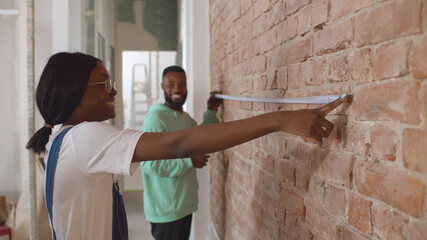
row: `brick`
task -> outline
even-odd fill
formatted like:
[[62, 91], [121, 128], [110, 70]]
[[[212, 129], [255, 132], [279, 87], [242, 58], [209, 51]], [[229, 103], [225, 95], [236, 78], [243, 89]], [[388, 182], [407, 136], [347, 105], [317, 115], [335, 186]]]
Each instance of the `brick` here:
[[423, 107], [422, 109], [422, 113], [423, 119], [427, 120], [427, 81], [424, 81], [421, 88], [420, 93], [421, 103]]
[[285, 227], [283, 232], [286, 232], [291, 234], [295, 232], [295, 231], [298, 227], [298, 217], [290, 212], [286, 212], [284, 215], [285, 221]]
[[354, 175], [355, 183], [359, 192], [366, 194], [372, 197], [375, 197], [413, 216], [418, 217], [422, 210], [425, 188], [423, 183], [404, 172], [396, 169], [388, 168], [379, 164], [369, 163], [358, 163], [355, 168]]
[[376, 125], [371, 128], [370, 137], [371, 135], [371, 150], [373, 151], [373, 155], [380, 159], [386, 159], [392, 161], [394, 161], [396, 158], [397, 145], [399, 144], [399, 138], [396, 131], [385, 126], [380, 125]]
[[324, 159], [320, 164], [316, 170], [316, 173], [325, 180], [338, 185], [343, 186], [350, 188], [351, 176], [352, 176], [353, 162], [354, 161], [352, 155], [346, 154], [338, 154], [329, 152], [323, 154]]
[[287, 142], [284, 133], [278, 132], [277, 132], [267, 136], [267, 144], [266, 148], [263, 148], [271, 155], [280, 158], [284, 158], [286, 155], [286, 146]]
[[305, 217], [305, 212], [304, 199], [300, 196], [292, 192], [285, 189], [282, 189], [280, 192], [279, 199], [280, 203], [285, 207], [285, 209], [289, 210], [297, 215], [300, 219], [304, 221]]
[[371, 234], [372, 232], [372, 221], [371, 210], [372, 202], [368, 200], [359, 197], [355, 194], [354, 193], [349, 196], [348, 211], [348, 223], [353, 226], [357, 229], [364, 233]]
[[[259, 37], [253, 40], [254, 44], [254, 54], [257, 55], [263, 55], [266, 48], [263, 44], [264, 40], [264, 38], [265, 36], [261, 34]], [[254, 57], [253, 55], [252, 57]]]
[[300, 190], [304, 192], [307, 191], [309, 185], [311, 173], [311, 171], [303, 169], [297, 169], [295, 175], [296, 183], [295, 181], [295, 186]]
[[352, 64], [350, 62], [349, 56], [345, 53], [341, 54], [339, 54], [328, 58], [328, 77], [329, 75], [328, 81], [331, 83], [347, 81], [351, 80], [351, 68]]
[[295, 12], [296, 11], [300, 8], [310, 3], [312, 1], [310, 0], [289, 0], [285, 2], [286, 15], [290, 15], [290, 14]]
[[288, 67], [288, 88], [291, 89], [298, 89], [299, 87], [299, 80], [301, 75], [300, 72], [300, 65], [293, 65]]
[[373, 71], [373, 65], [371, 55], [371, 49], [367, 48], [355, 52], [354, 57], [352, 61], [352, 67], [351, 72], [352, 70], [352, 76], [353, 80], [355, 80], [357, 84], [364, 83], [372, 82], [374, 80]]
[[253, 70], [253, 73], [258, 73], [260, 74], [265, 72], [266, 68], [266, 57], [262, 56], [258, 56], [260, 57], [256, 57], [251, 60], [251, 66]]
[[267, 29], [271, 28], [272, 26], [277, 24], [285, 19], [286, 15], [282, 13], [286, 12], [285, 11], [285, 3], [281, 1], [274, 5], [272, 9], [267, 15], [266, 23]]
[[331, 21], [335, 20], [351, 12], [352, 8], [352, 0], [331, 0], [330, 3], [330, 13]]
[[284, 23], [284, 28], [282, 32], [282, 42], [287, 41], [296, 37], [297, 35], [298, 37], [298, 15], [294, 15], [294, 16], [288, 18]]
[[352, 3], [353, 11], [357, 12], [358, 11], [365, 8], [370, 6], [374, 4], [376, 2], [373, 0], [353, 0]]
[[252, 1], [250, 0], [242, 0], [240, 1], [239, 1], [241, 13], [242, 14], [246, 13], [250, 8], [252, 4]]
[[[237, 44], [236, 48], [244, 46], [252, 40], [252, 30], [251, 28], [247, 28], [239, 33], [236, 38], [237, 39], [236, 46]], [[269, 44], [271, 43], [267, 42], [265, 42]]]
[[373, 235], [380, 239], [404, 239], [403, 233], [403, 229], [406, 224], [408, 220], [406, 219], [400, 214], [391, 208], [383, 205], [378, 204], [374, 204], [372, 207]]
[[[241, 15], [240, 4], [234, 4], [233, 2], [234, 6], [233, 5], [232, 9], [229, 13], [228, 17], [232, 22], [236, 22], [235, 20], [239, 18]], [[229, 26], [232, 24], [228, 25]]]
[[[292, 91], [287, 91], [285, 95], [285, 97], [294, 98], [298, 98], [308, 96], [308, 92], [306, 89], [300, 88], [302, 89], [295, 89]], [[308, 105], [304, 104], [286, 104], [284, 109], [287, 110], [294, 110], [303, 109], [308, 107]], [[302, 139], [304, 139], [303, 137]]]
[[255, 43], [256, 42], [252, 41], [251, 42], [244, 46], [243, 47], [241, 46], [242, 57], [242, 61], [246, 61], [254, 56], [255, 56]]
[[274, 69], [268, 69], [267, 72], [267, 89], [271, 90], [276, 89], [277, 89], [277, 71], [274, 67]]
[[279, 224], [273, 217], [269, 217], [266, 221], [264, 219], [265, 231], [265, 236], [261, 239], [278, 239], [280, 234], [281, 223], [279, 226]]
[[[241, 11], [240, 16], [241, 14], [241, 19], [239, 19], [239, 24], [241, 25], [239, 30], [242, 30], [247, 28], [256, 18], [254, 14], [254, 9], [251, 7], [247, 6], [244, 1], [239, 1], [240, 5], [240, 9]], [[244, 0], [247, 1], [251, 1], [249, 0]]]
[[412, 74], [415, 79], [422, 79], [427, 78], [427, 67], [426, 69], [427, 61], [427, 39], [425, 36], [421, 41], [414, 46], [413, 52], [413, 56], [411, 62], [411, 68]]
[[[263, 180], [262, 178], [263, 184], [263, 191], [269, 194], [274, 197], [278, 197], [277, 196], [280, 190], [279, 187], [279, 180], [271, 175], [267, 173], [263, 175]], [[272, 162], [268, 164], [275, 166], [274, 165], [274, 158], [271, 157], [267, 158], [267, 162]], [[274, 169], [269, 170], [274, 173]]]
[[403, 160], [405, 168], [423, 173], [427, 173], [427, 163], [426, 159], [427, 153], [427, 130], [423, 129], [405, 129], [403, 133], [402, 139], [403, 145], [402, 143]]
[[346, 143], [343, 141], [345, 138], [346, 127], [348, 120], [349, 119], [345, 116], [334, 116], [332, 115], [339, 114], [344, 114], [348, 115], [349, 114], [345, 112], [349, 109], [346, 109], [344, 111], [340, 111], [341, 109], [346, 108], [347, 108], [346, 104], [344, 104], [329, 114], [328, 120], [332, 123], [333, 123], [334, 127], [332, 131], [329, 136], [325, 139], [324, 139], [322, 144], [322, 148], [325, 149], [333, 151], [338, 151], [342, 150], [342, 146]]
[[417, 81], [397, 81], [393, 82], [390, 82], [378, 84], [361, 85], [355, 88], [353, 102], [351, 106], [354, 111], [355, 120], [366, 120], [370, 121], [387, 120], [397, 121], [402, 123], [417, 124], [420, 122], [420, 103], [418, 97], [418, 92], [421, 84]]
[[318, 209], [312, 204], [306, 204], [306, 221], [312, 228], [316, 230], [317, 234], [313, 233], [316, 239], [324, 239], [335, 240], [341, 239], [342, 231], [342, 226], [337, 225], [334, 221], [334, 217], [329, 216], [326, 212]]
[[319, 153], [317, 147], [313, 147], [312, 145], [308, 145], [296, 140], [288, 140], [287, 146], [286, 147], [286, 151], [289, 155], [289, 159], [291, 160], [300, 166], [303, 167], [310, 169], [317, 163]]
[[308, 32], [311, 28], [312, 24], [312, 14], [311, 7], [307, 6], [306, 6], [298, 12], [298, 33], [299, 35], [303, 35]]
[[281, 89], [286, 90], [288, 87], [288, 82], [287, 69], [285, 68], [283, 68], [277, 71], [277, 85], [279, 89]]
[[296, 38], [289, 43], [286, 48], [286, 52], [284, 53], [286, 57], [286, 63], [289, 64], [293, 64], [304, 61], [311, 56], [312, 56], [313, 51], [312, 42], [312, 35], [308, 35], [302, 38]]
[[343, 240], [368, 240], [368, 238], [366, 238], [358, 234], [353, 232], [353, 231], [346, 227], [344, 227], [343, 232]]
[[265, 35], [266, 38], [264, 44], [269, 47], [267, 49], [269, 50], [274, 48], [278, 46], [279, 42], [277, 30], [277, 28], [272, 28], [272, 29], [268, 31]]
[[310, 228], [305, 225], [301, 224], [301, 223], [294, 215], [288, 214], [286, 216], [285, 229], [281, 231], [280, 236], [281, 237], [276, 239], [313, 239], [313, 235], [311, 232]]
[[312, 177], [311, 177], [308, 188], [309, 200], [310, 198], [313, 202], [320, 203], [318, 204], [323, 203], [323, 199], [324, 199], [326, 188], [326, 184], [325, 180], [319, 177], [315, 176], [314, 176]]
[[410, 221], [407, 228], [407, 239], [416, 240], [424, 240], [427, 235], [427, 223], [423, 222], [414, 221]]
[[226, 52], [228, 55], [236, 50], [236, 49], [239, 45], [238, 43], [237, 45], [238, 38], [233, 38], [227, 43]]
[[[262, 203], [264, 207], [264, 212], [263, 216], [270, 217], [274, 217], [276, 214], [275, 206], [276, 204], [276, 200], [277, 196], [273, 196], [266, 194], [264, 194]], [[248, 198], [242, 198], [241, 201], [245, 202], [245, 200], [243, 199], [248, 199], [249, 197]]]
[[257, 40], [259, 45], [258, 48], [257, 52], [263, 54], [268, 51], [276, 47], [278, 43], [277, 37], [277, 32], [276, 28], [274, 28], [266, 32], [259, 36], [259, 37]]
[[328, 184], [325, 190], [325, 196], [324, 194], [323, 204], [329, 209], [333, 212], [336, 213], [341, 216], [345, 216], [346, 203], [347, 203], [345, 191], [337, 188], [335, 186]]
[[326, 76], [326, 60], [324, 59], [317, 59], [315, 60], [309, 60], [301, 64], [301, 81], [305, 84], [303, 85], [312, 86], [317, 86], [321, 85], [325, 82]]
[[318, 27], [318, 25], [324, 24], [328, 19], [328, 8], [329, 4], [328, 0], [313, 0], [311, 5], [312, 9], [311, 8], [312, 14], [311, 12], [312, 22], [312, 26], [314, 27]]
[[275, 176], [280, 180], [284, 182], [288, 185], [290, 186], [294, 186], [295, 184], [295, 174], [296, 170], [294, 166], [288, 162], [279, 159], [275, 159]]
[[349, 122], [348, 121], [347, 126], [345, 133], [345, 149], [356, 154], [366, 154], [368, 149], [367, 150], [367, 145], [369, 142], [369, 140], [367, 140], [367, 135], [366, 133], [368, 132], [369, 126], [365, 124], [356, 122]]
[[352, 44], [353, 40], [353, 36], [354, 22], [352, 18], [347, 20], [337, 23], [327, 27], [315, 34], [314, 41], [314, 53], [317, 55], [322, 55], [328, 53], [336, 52], [345, 49], [349, 48]]
[[380, 6], [369, 11], [358, 14], [355, 17], [355, 42], [357, 46], [376, 43], [392, 39], [411, 34], [419, 33], [421, 30], [421, 2], [418, 0], [404, 0], [402, 1], [393, 1]]
[[255, 20], [251, 26], [252, 27], [252, 31], [253, 37], [257, 37], [265, 31], [266, 31], [266, 17], [263, 15], [261, 16]]
[[278, 42], [277, 28], [274, 28], [263, 34], [264, 40], [263, 46], [264, 44], [265, 46], [264, 50], [270, 50], [278, 46], [279, 40]]
[[284, 45], [282, 45], [278, 47], [273, 51], [277, 52], [277, 66], [280, 67], [285, 66], [286, 64], [286, 58], [285, 54], [283, 54], [286, 50], [286, 46]]
[[397, 77], [402, 76], [408, 74], [408, 57], [410, 41], [396, 41], [394, 42], [388, 43], [381, 45], [375, 49], [373, 59], [373, 70], [375, 79], [381, 79], [393, 77]]
[[258, 0], [253, 2], [254, 11], [255, 19], [258, 16], [260, 16], [270, 8], [270, 0]]

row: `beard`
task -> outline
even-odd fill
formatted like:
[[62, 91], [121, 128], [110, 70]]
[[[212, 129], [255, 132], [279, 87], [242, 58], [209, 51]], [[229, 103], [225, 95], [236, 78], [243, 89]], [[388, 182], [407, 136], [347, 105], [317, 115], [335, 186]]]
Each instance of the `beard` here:
[[175, 109], [181, 109], [184, 104], [186, 100], [187, 94], [184, 95], [181, 101], [177, 102], [174, 102], [164, 91], [164, 96], [165, 100], [169, 105], [171, 107]]

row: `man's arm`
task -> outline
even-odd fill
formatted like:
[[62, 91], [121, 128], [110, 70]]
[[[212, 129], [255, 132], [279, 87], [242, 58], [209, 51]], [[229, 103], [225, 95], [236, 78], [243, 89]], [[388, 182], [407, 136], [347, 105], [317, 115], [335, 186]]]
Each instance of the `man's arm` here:
[[215, 123], [219, 123], [219, 121], [216, 115], [219, 107], [223, 102], [223, 100], [214, 97], [214, 93], [219, 93], [215, 91], [210, 93], [210, 96], [207, 102], [207, 109], [204, 113], [203, 117], [203, 121], [201, 125]]

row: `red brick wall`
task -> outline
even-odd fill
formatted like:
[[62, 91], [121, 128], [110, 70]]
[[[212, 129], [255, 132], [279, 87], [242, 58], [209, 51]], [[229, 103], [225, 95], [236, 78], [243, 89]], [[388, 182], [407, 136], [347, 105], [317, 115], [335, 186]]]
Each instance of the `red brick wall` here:
[[[352, 104], [334, 111], [328, 117], [336, 126], [330, 137], [320, 147], [309, 140], [283, 133], [272, 134], [214, 155], [211, 164], [211, 218], [221, 239], [427, 239], [427, 234], [427, 80], [427, 0], [230, 0], [210, 0], [210, 71], [212, 88], [233, 96], [274, 97], [295, 97], [345, 93], [354, 95]], [[315, 106], [225, 101], [222, 117], [225, 122], [276, 110], [289, 110]]]

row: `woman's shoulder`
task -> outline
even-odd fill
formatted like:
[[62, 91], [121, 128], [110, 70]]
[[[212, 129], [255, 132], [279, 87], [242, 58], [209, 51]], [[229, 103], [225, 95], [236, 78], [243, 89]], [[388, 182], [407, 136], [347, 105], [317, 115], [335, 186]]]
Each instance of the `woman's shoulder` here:
[[116, 126], [103, 122], [93, 121], [89, 122], [85, 121], [74, 126], [73, 128], [76, 130], [85, 130], [90, 131], [88, 130], [106, 129], [119, 130]]
[[73, 137], [80, 138], [82, 137], [88, 139], [100, 137], [102, 136], [106, 136], [120, 132], [121, 130], [115, 126], [107, 123], [101, 122], [83, 122], [73, 126], [73, 127], [70, 131], [70, 132]]

